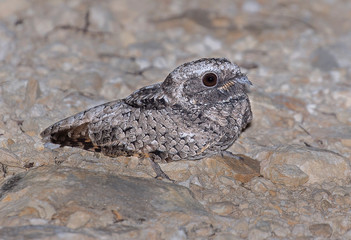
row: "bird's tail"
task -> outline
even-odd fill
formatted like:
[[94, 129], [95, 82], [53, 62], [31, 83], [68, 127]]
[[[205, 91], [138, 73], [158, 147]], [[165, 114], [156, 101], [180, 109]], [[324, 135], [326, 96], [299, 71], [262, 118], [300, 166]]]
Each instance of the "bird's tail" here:
[[79, 114], [70, 117], [62, 120], [54, 124], [47, 128], [40, 134], [43, 139], [44, 143], [51, 143], [60, 145], [60, 147], [66, 146], [82, 148], [86, 150], [95, 151], [99, 152], [99, 148], [94, 144], [89, 136], [89, 127], [88, 129], [89, 121], [83, 119], [79, 119]]

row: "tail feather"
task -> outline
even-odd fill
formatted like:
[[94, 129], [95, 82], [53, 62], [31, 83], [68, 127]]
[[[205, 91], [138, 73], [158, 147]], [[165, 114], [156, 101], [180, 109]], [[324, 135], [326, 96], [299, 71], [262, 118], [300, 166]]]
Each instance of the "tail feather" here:
[[70, 124], [72, 121], [71, 117], [66, 119], [65, 119], [54, 124], [46, 129], [40, 134], [44, 142], [57, 144], [61, 146], [61, 147], [66, 146], [82, 148], [82, 149], [99, 152], [101, 151], [100, 147], [96, 146], [92, 141], [92, 140], [89, 136], [89, 122], [83, 121], [76, 121], [75, 124]]

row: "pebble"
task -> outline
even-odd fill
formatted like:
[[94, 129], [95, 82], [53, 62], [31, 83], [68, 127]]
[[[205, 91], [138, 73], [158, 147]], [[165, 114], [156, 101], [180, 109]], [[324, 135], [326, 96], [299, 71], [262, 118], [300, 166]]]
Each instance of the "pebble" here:
[[251, 190], [255, 192], [264, 193], [268, 191], [276, 189], [273, 183], [267, 179], [261, 178], [254, 178], [249, 182]]
[[260, 175], [260, 166], [259, 168], [260, 163], [258, 161], [243, 155], [237, 155], [244, 160], [240, 160], [229, 156], [208, 158], [203, 160], [203, 164], [205, 165], [205, 168], [209, 175], [226, 176], [231, 177], [236, 180], [244, 183], [250, 181], [251, 179]]
[[276, 228], [275, 226], [272, 230], [276, 236], [281, 237], [279, 238], [284, 238], [290, 235], [291, 232], [289, 228], [288, 227], [278, 226]]
[[284, 184], [285, 186], [289, 186], [296, 187], [303, 184], [307, 182], [309, 178], [307, 174], [306, 174], [298, 167], [294, 165], [286, 164], [276, 164], [271, 167], [270, 171], [265, 177], [269, 178], [273, 183]]
[[76, 212], [69, 216], [66, 226], [69, 228], [75, 229], [83, 227], [88, 223], [91, 218], [89, 214], [85, 212], [79, 211]]
[[231, 214], [235, 208], [235, 205], [230, 202], [214, 202], [216, 203], [212, 203], [210, 207], [211, 211], [219, 215], [224, 216]]
[[309, 226], [309, 231], [315, 236], [327, 238], [331, 237], [331, 236], [333, 232], [332, 227], [328, 224], [314, 224]]

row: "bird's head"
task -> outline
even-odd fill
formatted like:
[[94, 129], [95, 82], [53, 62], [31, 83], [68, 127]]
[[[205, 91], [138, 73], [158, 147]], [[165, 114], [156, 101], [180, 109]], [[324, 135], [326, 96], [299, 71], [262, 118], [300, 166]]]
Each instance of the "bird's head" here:
[[204, 58], [195, 61], [186, 63], [181, 65], [172, 71], [167, 77], [161, 86], [166, 95], [170, 98], [171, 101], [177, 104], [189, 104], [204, 105], [216, 102], [228, 102], [234, 99], [246, 98], [245, 85], [251, 85], [251, 83], [245, 75], [241, 73], [240, 68], [235, 64], [224, 58]]

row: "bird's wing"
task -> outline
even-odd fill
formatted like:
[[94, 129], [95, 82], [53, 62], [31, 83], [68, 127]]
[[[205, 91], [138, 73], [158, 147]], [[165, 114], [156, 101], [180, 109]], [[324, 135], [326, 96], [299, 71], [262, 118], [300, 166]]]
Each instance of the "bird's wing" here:
[[162, 88], [161, 83], [157, 83], [149, 86], [144, 87], [136, 91], [126, 98], [122, 100], [129, 105], [136, 108], [151, 109], [162, 109], [169, 105], [169, 100], [167, 96], [165, 94]]
[[106, 103], [89, 109], [62, 120], [52, 125], [47, 128], [40, 134], [44, 142], [49, 143], [59, 144], [61, 146], [66, 146], [77, 147], [82, 148], [86, 150], [96, 151], [100, 151], [99, 147], [92, 140], [89, 135], [89, 125], [98, 119], [103, 117], [107, 115], [112, 112], [114, 108], [118, 108], [122, 104], [120, 100], [112, 102]]
[[[44, 142], [57, 144], [61, 146], [66, 146], [77, 147], [93, 151], [101, 151], [101, 147], [110, 144], [117, 144], [117, 142], [104, 142], [100, 135], [105, 131], [110, 132], [114, 129], [117, 129], [123, 125], [128, 125], [132, 124], [129, 117], [130, 113], [138, 111], [142, 109], [150, 109], [159, 110], [168, 106], [168, 100], [161, 87], [161, 83], [160, 83], [142, 88], [133, 93], [125, 99], [107, 103], [97, 106], [62, 120], [45, 129], [41, 134]], [[118, 139], [118, 141], [122, 141], [124, 139]]]

